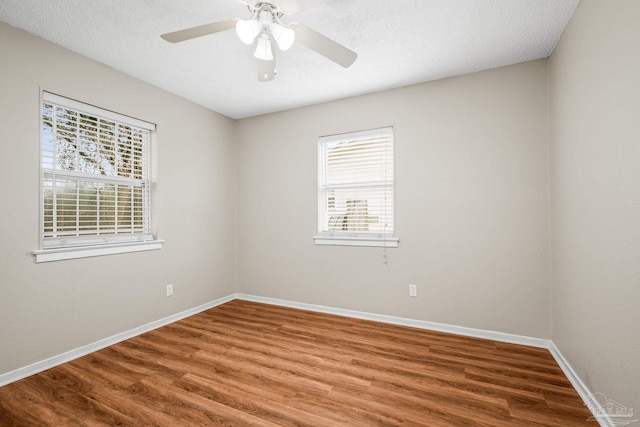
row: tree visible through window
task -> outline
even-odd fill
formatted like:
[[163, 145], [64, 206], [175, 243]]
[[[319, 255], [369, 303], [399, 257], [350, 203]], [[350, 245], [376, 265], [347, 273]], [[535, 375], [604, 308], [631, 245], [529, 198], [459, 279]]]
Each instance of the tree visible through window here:
[[76, 246], [151, 240], [150, 195], [150, 136], [154, 125], [142, 121], [44, 92], [41, 113], [41, 189], [42, 193], [41, 236], [43, 248]]
[[393, 129], [388, 127], [377, 129], [323, 137], [319, 137], [319, 181], [318, 198], [319, 208], [318, 217], [320, 237], [330, 238], [377, 239], [383, 240], [392, 237], [394, 232], [393, 203], [394, 174], [393, 167]]

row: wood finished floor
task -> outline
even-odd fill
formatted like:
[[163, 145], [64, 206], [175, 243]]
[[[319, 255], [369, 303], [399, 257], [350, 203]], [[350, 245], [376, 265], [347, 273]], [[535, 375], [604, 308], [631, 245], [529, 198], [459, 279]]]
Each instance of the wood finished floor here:
[[236, 300], [0, 388], [0, 426], [143, 425], [176, 426], [207, 425], [270, 426], [280, 425], [339, 426], [558, 426], [597, 425], [586, 421], [591, 415], [547, 350], [329, 315], [237, 300]]

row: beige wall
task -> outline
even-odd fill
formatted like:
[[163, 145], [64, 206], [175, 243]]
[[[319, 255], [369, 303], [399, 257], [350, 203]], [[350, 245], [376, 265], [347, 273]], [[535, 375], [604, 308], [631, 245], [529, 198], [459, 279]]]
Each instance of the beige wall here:
[[640, 3], [636, 0], [619, 0], [614, 2], [583, 0], [563, 36], [549, 63], [550, 87], [551, 195], [552, 226], [551, 311], [552, 339], [590, 390], [640, 412], [640, 50]]
[[[0, 23], [0, 145], [2, 149], [0, 179], [0, 374], [6, 372], [230, 294], [235, 286], [234, 193], [234, 122], [224, 117], [4, 24]], [[35, 264], [30, 253], [38, 248], [39, 138], [39, 88], [154, 122], [158, 125], [158, 192], [157, 196], [159, 237], [166, 240], [163, 250], [41, 264]], [[163, 296], [168, 283], [176, 285], [173, 298]]]
[[[626, 406], [640, 409], [640, 269], [640, 175], [639, 78], [640, 2], [583, 0], [549, 62], [542, 60], [236, 122], [0, 23], [0, 141], [3, 151], [0, 183], [0, 374], [236, 292], [552, 339], [591, 391], [600, 392]], [[30, 252], [38, 246], [38, 95], [41, 88], [157, 123], [159, 175], [157, 201], [159, 237], [166, 240], [163, 250], [34, 265]], [[383, 265], [381, 248], [315, 246], [311, 237], [316, 233], [316, 140], [317, 136], [394, 124], [396, 139], [396, 226], [401, 247], [388, 250], [388, 265]], [[418, 284], [418, 298], [408, 297], [408, 283]], [[175, 284], [175, 297], [165, 298], [164, 285]]]
[[[548, 296], [548, 188], [546, 108], [547, 78], [545, 61], [536, 61], [503, 68], [239, 121], [237, 127], [238, 288], [240, 292], [295, 301], [545, 338], [549, 336]], [[384, 265], [380, 248], [315, 246], [312, 239], [317, 229], [317, 136], [363, 129], [395, 125], [396, 205], [396, 225], [400, 248], [388, 250], [388, 265]], [[418, 285], [418, 298], [408, 297], [409, 283]]]

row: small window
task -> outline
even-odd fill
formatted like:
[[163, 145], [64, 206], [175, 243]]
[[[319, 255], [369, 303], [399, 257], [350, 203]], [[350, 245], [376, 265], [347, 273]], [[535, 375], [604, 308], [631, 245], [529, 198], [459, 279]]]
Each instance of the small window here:
[[[151, 134], [156, 125], [49, 93], [43, 92], [41, 111], [41, 198], [40, 251], [35, 252], [37, 262], [157, 248], [143, 245], [153, 241], [151, 218], [151, 183], [150, 156]], [[99, 248], [98, 252], [86, 251], [91, 248]], [[105, 247], [120, 248], [105, 251]]]
[[397, 247], [398, 239], [394, 238], [394, 206], [393, 127], [386, 127], [372, 130], [320, 137], [318, 141], [318, 235], [314, 239], [317, 244]]

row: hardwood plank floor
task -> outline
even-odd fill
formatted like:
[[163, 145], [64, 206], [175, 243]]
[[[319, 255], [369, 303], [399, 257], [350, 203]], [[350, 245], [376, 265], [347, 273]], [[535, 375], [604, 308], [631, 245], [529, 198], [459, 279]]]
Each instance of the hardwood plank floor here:
[[547, 350], [238, 300], [234, 300], [196, 315], [0, 388], [0, 426], [149, 425], [172, 426], [200, 425], [277, 426], [595, 426], [586, 420], [592, 416]]

